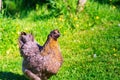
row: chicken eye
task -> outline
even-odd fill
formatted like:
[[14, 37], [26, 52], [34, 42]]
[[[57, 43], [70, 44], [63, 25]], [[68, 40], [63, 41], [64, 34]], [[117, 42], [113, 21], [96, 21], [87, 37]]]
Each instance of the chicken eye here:
[[56, 32], [53, 32], [53, 34], [56, 34]]

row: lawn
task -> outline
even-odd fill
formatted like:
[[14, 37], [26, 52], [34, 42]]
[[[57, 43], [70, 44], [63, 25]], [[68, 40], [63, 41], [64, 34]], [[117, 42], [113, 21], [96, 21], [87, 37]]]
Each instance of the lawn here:
[[[83, 11], [78, 14], [75, 13], [75, 7], [76, 7], [75, 3], [71, 2], [67, 3], [72, 7], [69, 12], [66, 7], [64, 8], [63, 9], [64, 3], [62, 7], [62, 3], [60, 0], [58, 8], [60, 8], [61, 12], [56, 11], [52, 10], [51, 11], [46, 9], [46, 5], [42, 6], [42, 8], [38, 6], [37, 5], [36, 10], [32, 10], [27, 12], [27, 15], [23, 12], [20, 14], [15, 15], [15, 17], [7, 17], [2, 14], [4, 13], [0, 13], [0, 80], [26, 80], [23, 74], [21, 69], [22, 59], [19, 52], [18, 43], [18, 38], [21, 31], [24, 31], [28, 33], [32, 33], [39, 44], [43, 45], [50, 31], [54, 29], [59, 29], [61, 34], [61, 37], [59, 38], [59, 42], [61, 50], [64, 60], [64, 62], [57, 75], [51, 77], [49, 80], [119, 80], [120, 78], [120, 10], [119, 5], [115, 5], [107, 3], [102, 4], [104, 3], [99, 2], [99, 0], [93, 1], [95, 0], [88, 0]], [[77, 0], [73, 0], [74, 2]]]

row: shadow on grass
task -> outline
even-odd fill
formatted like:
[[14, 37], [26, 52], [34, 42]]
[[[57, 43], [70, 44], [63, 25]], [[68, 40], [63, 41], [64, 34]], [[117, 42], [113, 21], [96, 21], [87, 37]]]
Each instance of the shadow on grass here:
[[41, 20], [46, 20], [50, 19], [54, 17], [58, 17], [58, 16], [63, 14], [59, 12], [58, 12], [52, 12], [48, 14], [38, 15], [37, 15], [32, 18], [34, 21]]
[[118, 7], [119, 9], [120, 5], [120, 0], [94, 0], [95, 2], [99, 2], [101, 4], [105, 4], [114, 5]]
[[[56, 5], [55, 2], [56, 1], [46, 0], [24, 0], [16, 1], [18, 0], [12, 1], [14, 0], [10, 1], [12, 0], [7, 0], [2, 2], [4, 3], [3, 6], [4, 11], [3, 11], [4, 13], [2, 14], [6, 17], [9, 17], [15, 19], [15, 18], [19, 18], [22, 19], [27, 17], [31, 14], [35, 14], [32, 16], [30, 17], [32, 17], [34, 21], [39, 20], [44, 20], [59, 16], [60, 14], [60, 12], [61, 10], [54, 6]], [[42, 7], [43, 9], [43, 6], [45, 10], [44, 9], [43, 14], [39, 14], [38, 16], [38, 12], [36, 11], [41, 10]], [[48, 14], [44, 14], [44, 10], [45, 12], [47, 9], [49, 12]], [[16, 5], [16, 7], [12, 9], [13, 6], [11, 5], [12, 3], [15, 7]], [[31, 13], [32, 12], [34, 13]]]
[[10, 72], [4, 72], [0, 71], [0, 80], [29, 80], [25, 78], [25, 76], [17, 74]]

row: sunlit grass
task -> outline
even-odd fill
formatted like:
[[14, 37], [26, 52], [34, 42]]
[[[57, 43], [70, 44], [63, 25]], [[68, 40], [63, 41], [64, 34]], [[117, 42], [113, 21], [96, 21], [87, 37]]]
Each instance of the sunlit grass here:
[[[21, 31], [26, 31], [24, 32], [32, 33], [35, 37], [36, 41], [42, 45], [43, 45], [50, 31], [54, 29], [59, 29], [61, 33], [61, 37], [59, 38], [59, 42], [64, 60], [64, 62], [60, 70], [56, 76], [52, 76], [50, 80], [119, 80], [120, 76], [120, 45], [120, 17], [120, 13], [119, 9], [116, 8], [111, 5], [105, 4], [100, 4], [96, 2], [90, 2], [88, 1], [84, 10], [84, 11], [77, 15], [73, 12], [68, 12], [66, 15], [65, 13], [60, 15], [56, 17], [52, 16], [44, 19], [40, 18], [38, 18], [40, 15], [44, 16], [42, 12], [47, 8], [42, 8], [42, 11], [38, 11], [37, 13], [33, 11], [32, 10], [28, 17], [22, 19], [16, 18], [17, 19], [7, 18], [0, 18], [0, 80], [5, 80], [9, 79], [1, 75], [5, 72], [11, 72], [15, 74], [18, 74], [21, 78], [18, 80], [23, 80], [21, 68], [21, 64], [22, 60], [19, 53], [18, 44], [18, 38]], [[11, 74], [10, 78], [11, 80], [16, 79]], [[50, 12], [46, 12], [47, 15]], [[35, 16], [33, 15], [36, 14]]]

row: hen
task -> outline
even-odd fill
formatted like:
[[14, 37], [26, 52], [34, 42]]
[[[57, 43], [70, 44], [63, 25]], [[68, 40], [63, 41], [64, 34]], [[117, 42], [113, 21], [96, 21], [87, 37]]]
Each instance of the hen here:
[[53, 75], [57, 73], [63, 62], [63, 60], [57, 40], [60, 35], [59, 31], [58, 30], [55, 30], [51, 31], [47, 38], [47, 39], [44, 45], [42, 46], [41, 46], [36, 42], [35, 42], [34, 38], [31, 34], [27, 34], [24, 32], [22, 32], [19, 38], [19, 47], [21, 56], [23, 57], [22, 70], [26, 77], [27, 77], [31, 80], [46, 80], [52, 76]]

